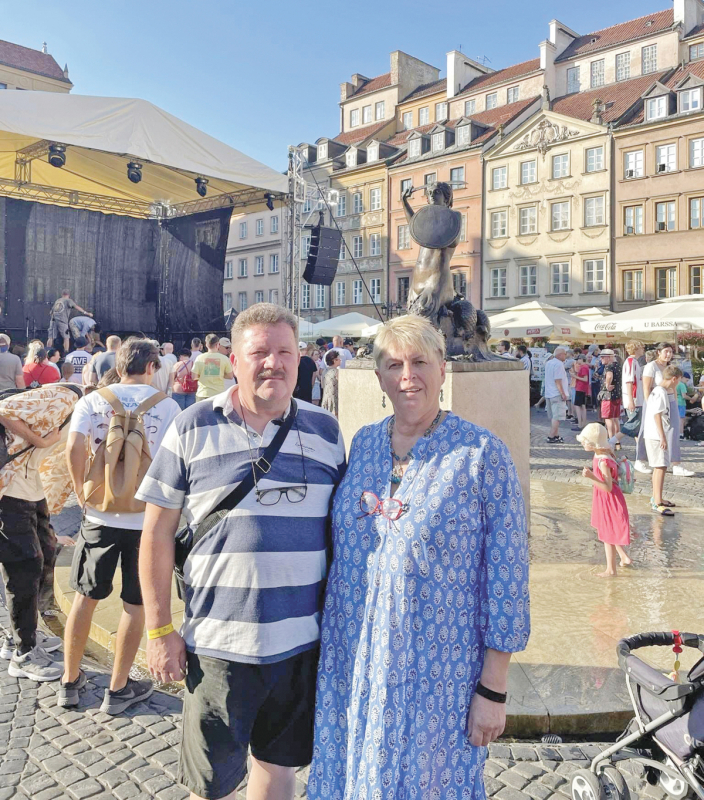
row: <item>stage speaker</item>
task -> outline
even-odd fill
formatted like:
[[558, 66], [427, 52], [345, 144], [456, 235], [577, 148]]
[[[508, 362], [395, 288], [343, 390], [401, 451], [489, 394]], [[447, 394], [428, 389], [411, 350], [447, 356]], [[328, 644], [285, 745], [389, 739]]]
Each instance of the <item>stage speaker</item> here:
[[310, 284], [330, 286], [334, 280], [338, 264], [342, 238], [342, 232], [336, 228], [329, 228], [321, 226], [315, 226], [311, 232], [311, 244], [303, 277]]

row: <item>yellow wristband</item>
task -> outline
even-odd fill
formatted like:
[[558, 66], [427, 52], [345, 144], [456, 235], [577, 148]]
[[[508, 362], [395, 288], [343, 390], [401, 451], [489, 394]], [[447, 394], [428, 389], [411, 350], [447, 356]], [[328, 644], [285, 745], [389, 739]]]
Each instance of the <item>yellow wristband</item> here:
[[172, 623], [170, 623], [164, 626], [147, 631], [147, 636], [149, 640], [163, 637], [169, 634], [175, 630], [175, 629]]

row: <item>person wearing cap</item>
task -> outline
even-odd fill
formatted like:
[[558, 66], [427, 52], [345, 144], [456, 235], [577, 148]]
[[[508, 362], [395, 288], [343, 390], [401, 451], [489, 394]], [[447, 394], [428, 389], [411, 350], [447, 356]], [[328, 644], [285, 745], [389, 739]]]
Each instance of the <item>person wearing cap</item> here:
[[616, 360], [615, 352], [611, 349], [607, 348], [601, 351], [601, 360], [604, 368], [601, 380], [601, 388], [597, 399], [601, 402], [600, 411], [601, 418], [604, 419], [609, 438], [616, 437], [620, 429], [620, 421], [622, 397], [621, 380], [621, 367]]
[[221, 354], [226, 356], [229, 361], [230, 357], [232, 348], [231, 340], [226, 337], [221, 337], [219, 340], [218, 350]]
[[18, 356], [9, 352], [9, 347], [11, 342], [10, 337], [3, 332], [0, 336], [0, 391], [17, 388], [24, 389], [25, 385], [22, 362]]
[[212, 397], [225, 391], [225, 380], [231, 380], [233, 376], [232, 366], [228, 357], [219, 352], [221, 338], [214, 334], [208, 334], [205, 341], [207, 350], [196, 358], [191, 368], [191, 372], [198, 381], [198, 388], [196, 394], [197, 401]]
[[72, 364], [74, 369], [74, 377], [72, 382], [83, 385], [83, 370], [90, 360], [90, 345], [85, 337], [81, 336], [75, 339], [75, 350], [67, 355], [65, 359], [65, 363]]
[[298, 375], [296, 387], [294, 391], [294, 397], [312, 404], [312, 398], [313, 386], [318, 370], [316, 362], [307, 354], [308, 348], [307, 342], [299, 341], [298, 345], [300, 357], [298, 368]]
[[557, 347], [553, 353], [553, 357], [545, 362], [545, 386], [544, 395], [546, 399], [546, 407], [551, 426], [547, 442], [551, 444], [563, 444], [564, 440], [559, 434], [559, 422], [566, 419], [569, 384], [564, 367], [567, 352], [564, 347]]

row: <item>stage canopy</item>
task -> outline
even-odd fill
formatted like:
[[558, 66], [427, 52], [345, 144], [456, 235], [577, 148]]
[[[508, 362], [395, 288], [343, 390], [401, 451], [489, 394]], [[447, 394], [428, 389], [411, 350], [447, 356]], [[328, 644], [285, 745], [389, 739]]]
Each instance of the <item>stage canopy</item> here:
[[[0, 91], [0, 194], [15, 198], [140, 217], [165, 217], [189, 214], [216, 208], [242, 206], [264, 201], [266, 192], [278, 199], [287, 191], [287, 177], [262, 164], [144, 100], [40, 92]], [[58, 168], [48, 163], [51, 145], [65, 146], [65, 166]], [[126, 177], [129, 162], [140, 164], [142, 177], [140, 183], [133, 183]], [[207, 178], [207, 193], [204, 199], [196, 191], [196, 178]]]

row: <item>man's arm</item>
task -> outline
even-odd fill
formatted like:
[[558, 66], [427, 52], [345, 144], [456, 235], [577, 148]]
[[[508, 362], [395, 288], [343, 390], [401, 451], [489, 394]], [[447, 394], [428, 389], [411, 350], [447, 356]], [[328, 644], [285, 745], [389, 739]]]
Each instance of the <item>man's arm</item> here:
[[42, 449], [50, 447], [60, 439], [61, 433], [58, 429], [54, 429], [44, 437], [34, 433], [23, 421], [0, 416], [0, 422], [4, 427], [15, 435], [20, 437], [33, 446]]
[[77, 498], [81, 507], [85, 506], [85, 501], [83, 489], [87, 459], [86, 454], [85, 435], [72, 430], [69, 434], [66, 450], [66, 455], [69, 472]]
[[613, 370], [607, 369], [605, 371], [605, 388], [607, 391], [611, 391], [613, 383]]
[[21, 363], [18, 358], [17, 370], [15, 376], [15, 382], [16, 388], [21, 389], [25, 389], [26, 385]]

